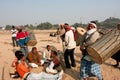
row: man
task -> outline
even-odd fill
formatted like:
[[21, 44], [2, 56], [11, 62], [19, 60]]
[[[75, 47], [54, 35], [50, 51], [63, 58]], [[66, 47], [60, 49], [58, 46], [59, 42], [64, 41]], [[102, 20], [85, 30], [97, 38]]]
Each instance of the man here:
[[60, 43], [60, 29], [58, 27], [56, 33], [57, 38], [57, 42]]
[[[74, 50], [76, 46], [76, 41], [75, 43], [74, 35], [73, 31], [72, 31], [70, 26], [67, 24], [64, 25], [66, 33], [65, 34], [65, 45], [66, 49], [64, 53], [64, 57], [66, 66], [66, 68], [71, 68], [71, 66], [74, 67], [76, 67], [74, 56]], [[69, 58], [70, 56], [71, 63], [70, 65]]]
[[94, 75], [94, 76], [98, 78], [98, 80], [102, 80], [102, 78], [100, 70], [100, 65], [91, 60], [90, 55], [89, 57], [87, 50], [86, 52], [87, 47], [94, 43], [99, 37], [100, 39], [100, 36], [98, 32], [97, 31], [97, 27], [95, 23], [90, 23], [89, 25], [88, 23], [87, 30], [87, 31], [83, 37], [82, 41], [81, 42], [80, 48], [82, 52], [83, 56], [81, 60], [80, 74], [80, 78], [82, 78], [84, 80], [90, 80], [88, 78]]
[[54, 74], [59, 73], [61, 73], [61, 80], [62, 80], [63, 71], [61, 65], [59, 58], [58, 60], [57, 52], [52, 50], [51, 52], [51, 56], [52, 60], [51, 60], [49, 65], [46, 69], [46, 72]]
[[64, 54], [65, 48], [65, 31], [64, 24], [60, 24], [60, 37], [62, 41], [63, 52]]
[[12, 35], [12, 39], [13, 47], [15, 47], [15, 43], [17, 47], [18, 46], [16, 41], [16, 37], [17, 31], [15, 28], [15, 26], [12, 26], [12, 31], [11, 29]]
[[43, 60], [41, 60], [41, 65], [44, 65], [44, 63], [49, 62], [51, 59], [51, 49], [52, 49], [50, 45], [47, 45], [46, 48], [43, 53]]
[[49, 45], [47, 45], [45, 51], [43, 53], [43, 58], [46, 60], [51, 60], [51, 46]]
[[27, 44], [26, 46], [28, 39], [29, 41], [28, 33], [27, 32], [22, 30], [23, 26], [18, 26], [17, 28], [18, 32], [16, 36], [17, 43], [20, 47], [21, 50], [24, 54], [26, 58], [28, 54], [28, 49]]
[[[120, 49], [117, 53], [112, 56], [112, 58], [116, 60], [116, 64], [112, 66], [117, 67], [119, 66], [120, 58]], [[117, 31], [118, 29], [120, 33], [120, 22], [117, 26]]]
[[36, 67], [40, 66], [40, 55], [39, 55], [36, 47], [33, 47], [31, 52], [28, 54], [28, 58], [29, 64], [31, 67]]

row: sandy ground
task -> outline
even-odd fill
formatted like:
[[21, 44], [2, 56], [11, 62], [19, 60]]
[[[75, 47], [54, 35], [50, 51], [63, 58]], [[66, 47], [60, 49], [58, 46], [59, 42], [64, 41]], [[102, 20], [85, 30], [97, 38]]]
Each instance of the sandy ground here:
[[[10, 76], [6, 74], [10, 74], [8, 73], [15, 70], [12, 68], [11, 67], [11, 63], [14, 58], [14, 51], [18, 50], [20, 48], [18, 47], [13, 47], [12, 44], [11, 37], [11, 33], [8, 31], [0, 31], [0, 64], [1, 62], [0, 69], [0, 80], [17, 80], [21, 80], [20, 78], [16, 79], [14, 79], [10, 78]], [[57, 43], [57, 41], [56, 37], [49, 37], [49, 33], [52, 32], [56, 32], [53, 30], [36, 30], [38, 31], [34, 31], [35, 35], [37, 39], [37, 43], [38, 42], [36, 46], [38, 49], [40, 55], [42, 55], [43, 50], [44, 50], [47, 44], [55, 46], [58, 50], [62, 51], [62, 43]], [[113, 68], [115, 67], [111, 66], [115, 64], [115, 60], [114, 60], [110, 58], [111, 59], [108, 59], [105, 63], [101, 65], [101, 72], [104, 79], [105, 80], [120, 80], [120, 66], [117, 68]], [[69, 69], [65, 69], [65, 72], [63, 76], [63, 80], [80, 80], [79, 77], [80, 61], [82, 55], [81, 54], [79, 50], [79, 47], [76, 47], [75, 52], [74, 50], [75, 54], [75, 58], [77, 66], [75, 68]], [[38, 73], [44, 68], [40, 67], [38, 69], [34, 69], [31, 71]], [[96, 80], [98, 79], [92, 78], [90, 79], [92, 80]], [[29, 51], [30, 51], [32, 47], [29, 47]], [[5, 78], [3, 79], [3, 76], [5, 76]], [[6, 66], [7, 64], [7, 68]]]

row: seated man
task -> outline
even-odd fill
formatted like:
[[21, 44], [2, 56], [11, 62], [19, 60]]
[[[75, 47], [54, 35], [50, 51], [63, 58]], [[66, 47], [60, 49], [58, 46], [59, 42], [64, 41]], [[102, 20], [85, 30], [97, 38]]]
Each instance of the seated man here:
[[40, 64], [40, 55], [39, 55], [36, 47], [33, 47], [31, 52], [29, 52], [28, 57], [29, 65], [32, 67], [38, 67]]
[[19, 56], [19, 51], [16, 55], [15, 53], [15, 57], [12, 62], [11, 67], [15, 68], [14, 69], [14, 73], [10, 73], [10, 77], [13, 78], [19, 78], [20, 77], [16, 70], [16, 64], [18, 61], [17, 56]]
[[27, 80], [61, 80], [59, 78], [60, 74], [56, 74], [54, 75], [43, 72], [37, 73], [39, 74], [35, 73], [32, 73], [30, 72], [31, 68], [26, 66], [25, 63], [25, 58], [24, 54], [20, 51], [17, 51], [14, 53], [19, 55], [17, 56], [16, 56], [18, 60], [16, 64], [16, 70], [22, 79]]
[[50, 73], [55, 74], [60, 72], [61, 73], [61, 77], [62, 79], [63, 72], [59, 59], [58, 60], [57, 52], [52, 50], [51, 53], [51, 58], [52, 58], [49, 66], [46, 68], [46, 72]]
[[52, 59], [50, 58], [51, 54], [51, 47], [52, 46], [48, 45], [47, 44], [46, 49], [43, 53], [43, 60], [41, 60], [41, 65], [42, 65], [46, 62], [48, 62]]

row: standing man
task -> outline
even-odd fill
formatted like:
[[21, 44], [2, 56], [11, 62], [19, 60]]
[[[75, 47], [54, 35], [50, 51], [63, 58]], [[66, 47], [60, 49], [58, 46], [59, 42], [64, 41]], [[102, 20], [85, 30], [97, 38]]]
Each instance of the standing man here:
[[65, 52], [65, 31], [64, 24], [60, 24], [60, 37], [62, 41], [63, 53]]
[[29, 40], [29, 39], [27, 31], [24, 31], [22, 30], [23, 26], [18, 26], [17, 28], [18, 32], [16, 36], [17, 43], [20, 47], [21, 50], [24, 54], [27, 59], [28, 53], [27, 41]]
[[[116, 65], [115, 63], [114, 67], [118, 67], [119, 66], [120, 58], [120, 50], [111, 57], [116, 60]], [[117, 30], [119, 31], [120, 34], [120, 22], [117, 26]]]
[[11, 29], [12, 35], [12, 39], [13, 47], [15, 47], [15, 43], [17, 47], [18, 46], [16, 41], [16, 37], [17, 31], [15, 28], [15, 26], [12, 26], [12, 31]]
[[100, 36], [98, 32], [97, 31], [97, 27], [95, 23], [89, 23], [87, 27], [87, 31], [84, 35], [81, 43], [80, 48], [82, 52], [83, 56], [81, 60], [80, 74], [80, 78], [82, 78], [84, 80], [90, 80], [88, 78], [94, 75], [94, 76], [98, 78], [98, 80], [102, 80], [102, 78], [100, 70], [100, 65], [91, 60], [91, 59], [87, 51], [86, 52], [87, 47], [94, 43], [99, 37], [100, 39]]
[[[66, 66], [66, 68], [71, 68], [71, 66], [74, 67], [76, 67], [74, 56], [74, 50], [76, 46], [76, 41], [75, 43], [74, 35], [73, 31], [72, 31], [70, 26], [66, 23], [64, 26], [65, 28], [66, 33], [65, 34], [65, 43], [66, 49], [64, 55], [65, 62]], [[71, 63], [69, 62], [69, 58], [70, 56]]]
[[57, 38], [57, 42], [60, 43], [60, 29], [58, 27], [56, 32]]

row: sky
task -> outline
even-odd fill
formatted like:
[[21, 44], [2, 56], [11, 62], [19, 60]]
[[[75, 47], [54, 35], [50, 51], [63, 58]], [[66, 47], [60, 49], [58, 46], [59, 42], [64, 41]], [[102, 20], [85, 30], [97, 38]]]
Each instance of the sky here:
[[0, 0], [0, 26], [11, 25], [24, 25], [28, 24], [37, 25], [44, 22], [49, 22], [53, 24], [57, 24], [64, 23], [73, 24], [77, 22], [78, 23], [88, 23], [93, 20], [103, 21], [108, 18], [111, 17], [120, 18], [120, 0]]

